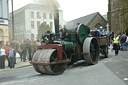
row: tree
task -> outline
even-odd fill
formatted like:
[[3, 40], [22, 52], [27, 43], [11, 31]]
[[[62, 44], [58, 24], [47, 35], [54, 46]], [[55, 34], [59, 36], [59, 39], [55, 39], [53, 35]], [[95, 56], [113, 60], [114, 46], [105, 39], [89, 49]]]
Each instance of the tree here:
[[120, 13], [121, 11], [122, 20], [121, 21], [124, 25], [125, 30], [127, 27], [128, 29], [128, 0], [119, 0], [120, 6], [120, 11], [121, 9]]
[[39, 26], [37, 38], [40, 39], [41, 39], [42, 35], [43, 35], [48, 31], [52, 32], [51, 28], [48, 26], [50, 25], [48, 25], [44, 22]]

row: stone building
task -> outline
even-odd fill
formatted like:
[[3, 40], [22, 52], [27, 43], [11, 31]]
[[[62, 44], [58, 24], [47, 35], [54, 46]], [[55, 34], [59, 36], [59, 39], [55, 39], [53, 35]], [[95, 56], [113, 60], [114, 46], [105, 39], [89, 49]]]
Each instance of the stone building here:
[[123, 32], [124, 28], [124, 26], [122, 22], [121, 22], [123, 18], [121, 15], [121, 9], [120, 5], [119, 0], [107, 0], [109, 1], [108, 8], [108, 21], [110, 30], [115, 32], [115, 33], [119, 32]]
[[[38, 29], [41, 23], [45, 22], [47, 24], [52, 28], [52, 32], [55, 32], [54, 21], [54, 11], [53, 7], [45, 4], [37, 4], [39, 3], [35, 4], [34, 3], [32, 4], [33, 3], [29, 4], [15, 11], [14, 12], [14, 33], [15, 39], [19, 41], [28, 39], [32, 39], [32, 38], [36, 39], [38, 34]], [[61, 10], [59, 10], [59, 17], [60, 21], [59, 23], [62, 27], [63, 23], [63, 11]], [[12, 36], [11, 31], [13, 30], [10, 30], [10, 39], [12, 39]], [[13, 19], [11, 18], [12, 14], [10, 12], [10, 21]]]
[[5, 41], [3, 42], [9, 41], [9, 36], [8, 32], [9, 26], [9, 15], [8, 4], [8, 0], [0, 0], [0, 41]]
[[66, 24], [66, 28], [68, 29], [72, 29], [76, 28], [76, 24], [79, 23], [85, 24], [87, 21], [89, 24], [89, 26], [91, 30], [94, 30], [94, 28], [99, 28], [101, 25], [106, 31], [107, 29], [106, 30], [107, 21], [102, 17], [104, 16], [100, 16], [102, 15], [98, 12], [85, 16], [79, 18], [68, 22]]

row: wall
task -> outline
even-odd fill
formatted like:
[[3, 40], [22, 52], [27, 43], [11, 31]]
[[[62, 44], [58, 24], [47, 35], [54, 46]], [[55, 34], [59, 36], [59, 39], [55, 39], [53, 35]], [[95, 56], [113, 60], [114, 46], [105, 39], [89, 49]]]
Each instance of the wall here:
[[119, 0], [109, 0], [108, 9], [108, 22], [110, 26], [110, 30], [116, 33], [121, 32], [124, 30], [124, 26], [122, 22], [121, 21], [123, 17], [121, 15], [121, 11], [120, 10], [121, 8], [119, 4]]
[[100, 23], [103, 27], [106, 31], [106, 29], [105, 28], [107, 24], [107, 23], [98, 13], [95, 18], [93, 20], [89, 25], [90, 29], [93, 30], [94, 30], [94, 29], [96, 25], [96, 24]]
[[9, 16], [8, 11], [8, 7], [7, 0], [0, 0], [0, 34], [1, 32], [0, 37], [1, 35], [0, 41], [4, 41], [4, 43], [7, 41], [9, 41], [9, 32], [8, 31], [9, 27], [9, 23], [8, 14]]

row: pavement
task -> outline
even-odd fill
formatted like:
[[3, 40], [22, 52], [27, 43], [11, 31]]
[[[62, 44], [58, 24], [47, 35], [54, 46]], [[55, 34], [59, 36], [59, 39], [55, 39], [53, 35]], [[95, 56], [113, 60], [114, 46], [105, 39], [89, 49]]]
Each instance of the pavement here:
[[5, 63], [5, 69], [0, 69], [0, 71], [13, 70], [19, 68], [30, 66], [33, 66], [28, 62], [31, 62], [27, 59], [25, 62], [21, 62], [21, 58], [19, 57], [16, 58], [16, 63], [14, 68], [10, 69], [10, 67], [8, 67], [8, 62], [6, 58]]

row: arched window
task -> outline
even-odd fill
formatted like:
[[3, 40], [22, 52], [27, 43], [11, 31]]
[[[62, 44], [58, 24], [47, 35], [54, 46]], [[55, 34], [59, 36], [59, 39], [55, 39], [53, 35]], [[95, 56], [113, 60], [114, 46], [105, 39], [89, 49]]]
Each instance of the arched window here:
[[31, 18], [34, 18], [34, 13], [35, 12], [31, 11]]
[[43, 13], [43, 19], [46, 19], [46, 13]]
[[38, 13], [37, 11], [37, 17], [38, 19], [41, 18], [40, 15], [39, 11]]
[[52, 13], [50, 13], [49, 16], [50, 19], [52, 19]]
[[50, 22], [50, 28], [53, 28], [53, 22]]
[[98, 22], [95, 26], [95, 28], [99, 29], [101, 27], [99, 26], [103, 26], [99, 23]]

